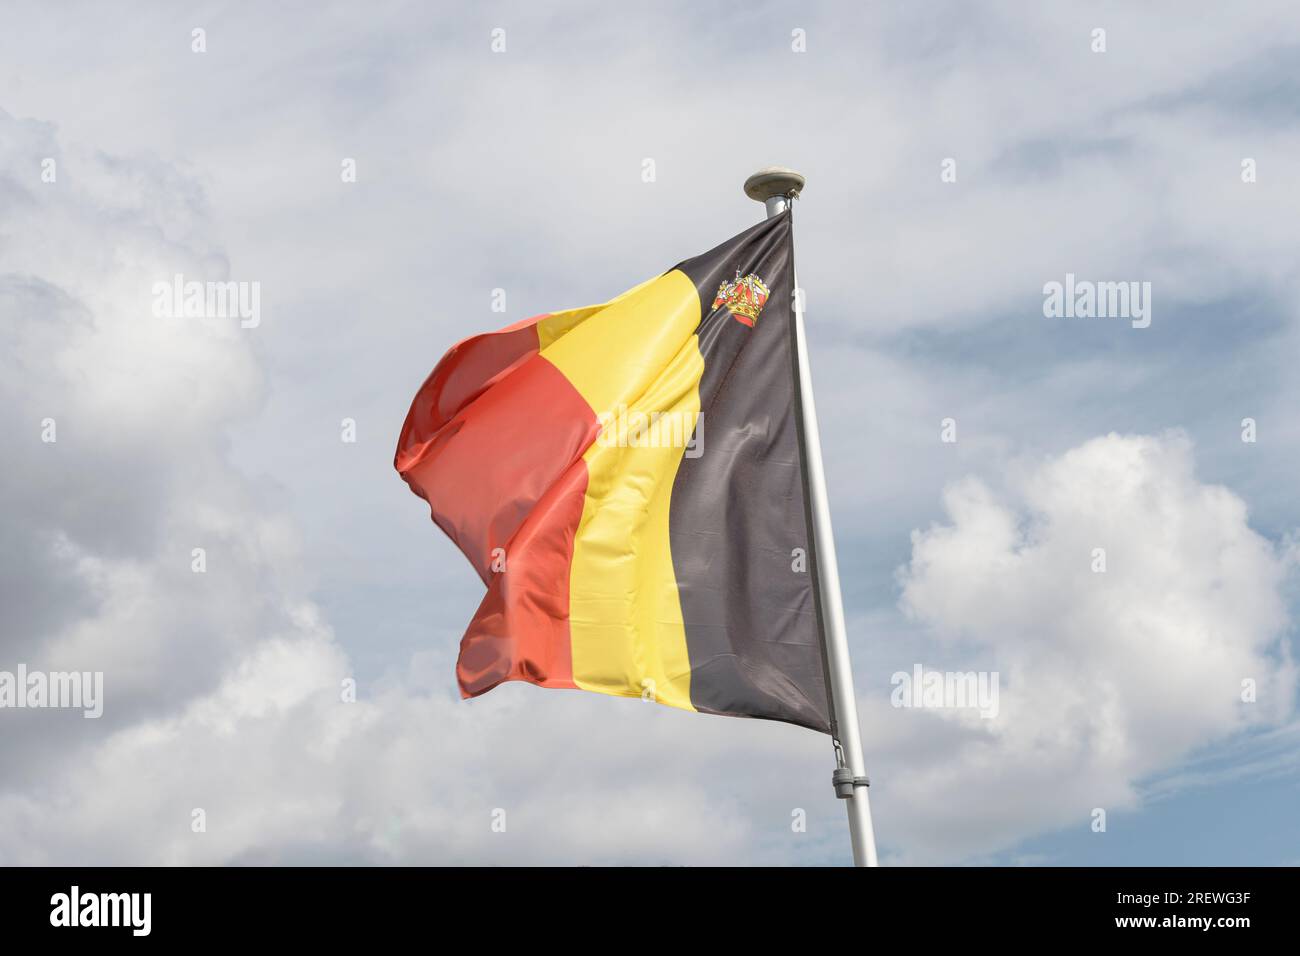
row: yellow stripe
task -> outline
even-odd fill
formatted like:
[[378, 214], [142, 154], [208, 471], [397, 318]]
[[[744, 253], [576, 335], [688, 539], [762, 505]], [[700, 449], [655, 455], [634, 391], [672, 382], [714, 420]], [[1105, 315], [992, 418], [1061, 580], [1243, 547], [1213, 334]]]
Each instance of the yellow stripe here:
[[579, 309], [574, 309], [551, 314], [537, 323], [537, 329], [539, 341], [539, 350], [544, 350], [589, 317], [603, 309], [605, 305], [598, 305]]
[[[690, 437], [700, 408], [698, 387], [704, 366], [695, 335], [702, 311], [693, 281], [676, 270], [635, 289], [568, 328], [541, 351], [581, 393], [597, 415], [608, 414], [614, 425], [587, 451], [588, 487], [574, 546], [570, 578], [570, 625], [574, 681], [579, 687], [622, 696], [651, 695], [662, 703], [691, 710], [689, 658], [669, 540], [670, 495], [684, 449], [677, 439]], [[665, 414], [649, 442], [644, 435], [622, 442], [618, 422], [637, 424], [639, 415]]]
[[591, 316], [615, 303], [635, 295], [647, 286], [659, 279], [658, 277], [646, 281], [604, 304], [568, 310], [550, 314], [536, 324], [539, 341], [539, 350], [545, 350], [557, 340]]

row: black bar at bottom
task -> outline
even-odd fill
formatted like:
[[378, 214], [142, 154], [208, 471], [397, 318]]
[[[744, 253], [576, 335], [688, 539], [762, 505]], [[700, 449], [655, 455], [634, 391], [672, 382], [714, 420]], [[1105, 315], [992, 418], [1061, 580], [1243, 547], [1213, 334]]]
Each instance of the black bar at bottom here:
[[730, 943], [750, 937], [767, 949], [781, 948], [772, 933], [793, 934], [818, 949], [836, 939], [865, 952], [887, 942], [913, 947], [951, 940], [976, 944], [1017, 937], [1072, 941], [1102, 937], [1184, 942], [1194, 936], [1228, 945], [1294, 931], [1293, 869], [1209, 868], [1013, 868], [751, 869], [123, 868], [14, 868], [0, 870], [0, 919], [6, 941], [136, 942], [151, 939], [167, 942], [329, 944], [408, 938], [453, 946], [607, 941], [611, 948], [661, 945], [684, 934], [699, 940], [697, 924]]

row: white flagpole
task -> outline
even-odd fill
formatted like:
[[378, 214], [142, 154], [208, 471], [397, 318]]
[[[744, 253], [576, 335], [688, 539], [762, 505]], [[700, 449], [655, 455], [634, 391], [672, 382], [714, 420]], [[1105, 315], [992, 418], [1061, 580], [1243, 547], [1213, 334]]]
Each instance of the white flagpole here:
[[[878, 865], [868, 795], [868, 784], [862, 752], [850, 658], [813, 390], [805, 337], [802, 295], [795, 273], [794, 310], [806, 473], [809, 484], [820, 602], [825, 633], [829, 689], [838, 732], [836, 744], [837, 768], [831, 777], [837, 796], [846, 802], [855, 867]], [[747, 178], [744, 191], [750, 198], [765, 202], [768, 219], [783, 213], [806, 184], [803, 175], [783, 167], [768, 167]]]

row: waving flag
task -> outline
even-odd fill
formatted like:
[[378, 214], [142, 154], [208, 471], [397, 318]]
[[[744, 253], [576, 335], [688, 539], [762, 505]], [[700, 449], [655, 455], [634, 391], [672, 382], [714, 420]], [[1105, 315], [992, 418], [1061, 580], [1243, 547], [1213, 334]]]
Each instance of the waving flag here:
[[400, 436], [394, 466], [479, 573], [488, 590], [461, 643], [457, 674], [463, 696], [477, 696], [508, 680], [651, 699], [690, 711], [781, 720], [829, 732], [830, 720], [805, 477], [802, 473], [792, 315], [793, 275], [791, 219], [787, 211], [601, 305], [544, 315], [459, 342], [445, 355], [416, 394]]

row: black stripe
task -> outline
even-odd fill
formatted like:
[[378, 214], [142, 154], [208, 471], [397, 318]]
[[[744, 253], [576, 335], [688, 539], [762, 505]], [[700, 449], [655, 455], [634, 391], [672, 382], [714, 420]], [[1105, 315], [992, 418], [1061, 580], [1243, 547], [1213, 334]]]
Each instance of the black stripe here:
[[[691, 702], [703, 712], [783, 720], [829, 733], [830, 719], [819, 618], [810, 558], [804, 571], [793, 570], [795, 548], [809, 554], [812, 545], [801, 462], [792, 345], [793, 264], [789, 213], [763, 222], [709, 252], [677, 266], [698, 286], [704, 314], [697, 333], [705, 367], [700, 386], [702, 420], [695, 437], [701, 455], [682, 458], [671, 498], [670, 534], [691, 666]], [[710, 309], [720, 283], [735, 276], [759, 275], [771, 293], [753, 329], [736, 320], [726, 308]]]

